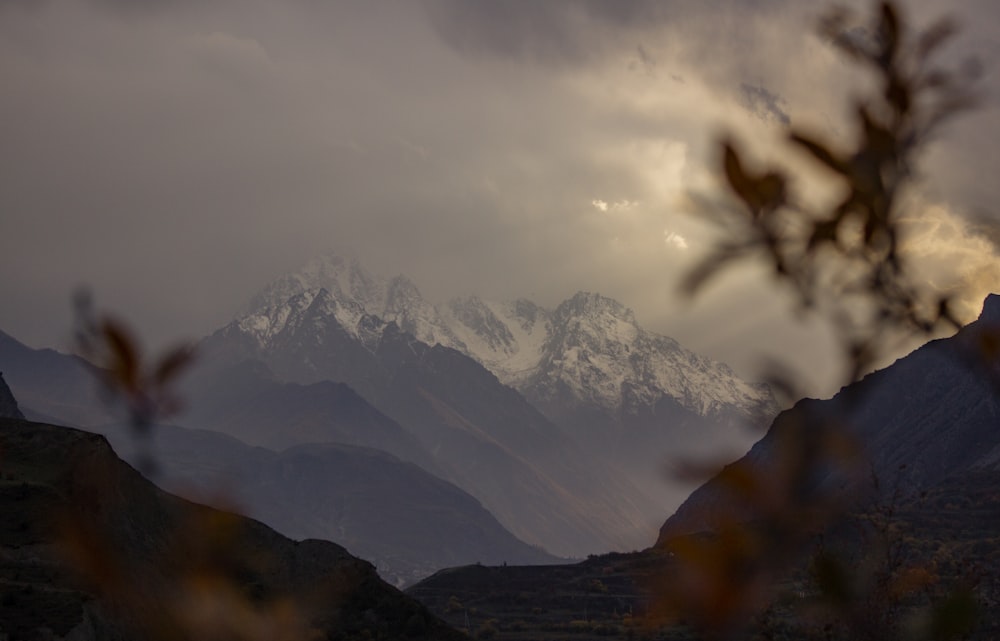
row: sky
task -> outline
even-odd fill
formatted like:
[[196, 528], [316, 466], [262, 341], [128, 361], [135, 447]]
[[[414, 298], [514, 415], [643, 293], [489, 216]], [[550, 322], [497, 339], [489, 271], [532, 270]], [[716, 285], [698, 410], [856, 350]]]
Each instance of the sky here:
[[[354, 256], [376, 274], [405, 273], [433, 302], [468, 293], [491, 299], [525, 297], [552, 306], [580, 290], [602, 292], [634, 309], [641, 324], [753, 375], [763, 355], [788, 355], [821, 394], [830, 383], [821, 372], [831, 353], [820, 328], [799, 322], [763, 272], [748, 266], [728, 275], [692, 301], [678, 296], [678, 283], [714, 238], [692, 198], [718, 192], [718, 139], [730, 134], [761, 161], [780, 159], [809, 174], [808, 160], [789, 154], [785, 138], [791, 126], [837, 140], [850, 135], [846, 99], [864, 89], [866, 79], [816, 35], [815, 24], [827, 5], [793, 0], [571, 0], [487, 2], [471, 0], [0, 0], [0, 329], [33, 346], [69, 347], [73, 291], [86, 285], [100, 306], [125, 317], [152, 346], [204, 336], [232, 319], [264, 284], [327, 250]], [[995, 155], [999, 146], [1000, 8], [990, 0], [958, 0], [947, 5], [962, 29], [944, 55], [953, 64], [975, 54], [982, 66], [982, 104], [942, 133], [923, 159], [909, 250], [941, 283], [956, 275], [973, 284], [961, 312], [971, 320], [987, 291], [1000, 291], [1000, 263], [981, 222], [1000, 218]], [[902, 3], [917, 27], [943, 15], [935, 0]]]

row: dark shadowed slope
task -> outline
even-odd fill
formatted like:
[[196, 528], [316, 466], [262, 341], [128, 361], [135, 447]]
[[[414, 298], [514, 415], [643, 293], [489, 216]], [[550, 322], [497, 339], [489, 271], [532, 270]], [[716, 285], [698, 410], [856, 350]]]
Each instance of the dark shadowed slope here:
[[[775, 450], [783, 435], [819, 423], [837, 423], [856, 436], [878, 485], [878, 494], [897, 493], [908, 496], [982, 472], [1000, 472], [1000, 393], [996, 344], [1000, 329], [1000, 296], [992, 295], [986, 299], [981, 317], [951, 338], [932, 341], [883, 370], [874, 373], [843, 390], [831, 400], [804, 400], [778, 417], [765, 437], [738, 463], [762, 471], [775, 464]], [[664, 525], [659, 538], [707, 529], [715, 514], [741, 510], [717, 479], [700, 486]], [[863, 484], [851, 490], [867, 495], [875, 491], [870, 474]]]
[[18, 406], [17, 402], [3, 378], [2, 373], [0, 373], [0, 417], [15, 418], [24, 418]]
[[71, 638], [75, 639], [300, 638], [357, 639], [368, 638], [462, 639], [415, 602], [379, 580], [372, 566], [353, 557], [337, 544], [313, 540], [293, 542], [258, 522], [179, 499], [156, 488], [116, 457], [103, 437], [72, 429], [12, 419], [0, 419], [0, 515], [0, 609], [0, 634], [12, 639]]

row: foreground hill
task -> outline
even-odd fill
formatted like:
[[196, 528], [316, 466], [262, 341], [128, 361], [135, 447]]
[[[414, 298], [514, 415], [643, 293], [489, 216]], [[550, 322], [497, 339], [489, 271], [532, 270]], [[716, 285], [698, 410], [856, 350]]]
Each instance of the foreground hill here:
[[356, 559], [336, 544], [317, 540], [293, 541], [252, 520], [179, 499], [156, 488], [117, 457], [103, 437], [73, 429], [4, 418], [0, 420], [0, 515], [0, 609], [0, 636], [12, 639], [260, 639], [321, 637], [331, 639], [462, 639], [420, 605], [379, 580], [372, 565]]
[[[783, 444], [799, 432], [820, 425], [834, 426], [853, 436], [859, 446], [867, 474], [851, 482], [833, 473], [819, 474], [807, 490], [830, 489], [837, 484], [858, 495], [878, 498], [911, 498], [947, 483], [961, 485], [963, 478], [1000, 472], [1000, 349], [1000, 295], [987, 297], [980, 317], [951, 338], [932, 341], [883, 370], [874, 373], [846, 388], [830, 400], [804, 400], [779, 416], [765, 436], [735, 465], [765, 473], [777, 466]], [[663, 525], [659, 541], [675, 535], [710, 529], [716, 515], [738, 513], [743, 510], [718, 477], [697, 489]]]

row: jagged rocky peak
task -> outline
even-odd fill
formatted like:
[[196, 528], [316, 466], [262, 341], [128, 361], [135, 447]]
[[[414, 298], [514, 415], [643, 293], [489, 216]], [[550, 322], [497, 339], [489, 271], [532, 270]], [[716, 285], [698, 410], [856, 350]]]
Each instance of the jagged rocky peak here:
[[579, 292], [558, 306], [553, 315], [553, 324], [555, 328], [554, 339], [564, 340], [571, 335], [585, 335], [591, 338], [586, 340], [591, 349], [606, 350], [612, 345], [622, 346], [634, 343], [643, 333], [636, 320], [633, 311], [616, 300], [595, 293]]
[[[240, 328], [256, 336], [262, 346], [285, 327], [308, 329], [312, 323], [320, 332], [335, 320], [345, 331], [369, 347], [378, 342], [383, 323], [388, 323], [430, 345], [438, 344], [458, 350], [482, 364], [502, 381], [533, 397], [535, 387], [541, 397], [556, 389], [574, 390], [581, 396], [616, 409], [621, 405], [624, 391], [653, 403], [665, 395], [680, 400], [684, 406], [704, 415], [735, 404], [743, 412], [750, 406], [769, 406], [774, 403], [766, 389], [741, 382], [727, 367], [683, 350], [674, 339], [649, 332], [640, 327], [632, 310], [616, 300], [597, 293], [580, 291], [551, 311], [523, 298], [501, 304], [469, 295], [437, 306], [424, 299], [416, 285], [403, 275], [386, 280], [368, 273], [356, 259], [326, 253], [310, 262], [302, 270], [273, 282], [257, 299], [271, 302], [240, 322]], [[324, 288], [330, 296], [318, 293]]]
[[633, 324], [636, 322], [633, 311], [615, 300], [597, 293], [580, 291], [569, 299], [560, 304], [556, 310], [556, 316], [563, 318], [567, 317], [603, 314], [612, 316]]
[[14, 418], [23, 419], [24, 417], [19, 408], [16, 400], [3, 378], [2, 372], [0, 375], [0, 417]]
[[485, 342], [489, 349], [495, 352], [503, 350], [509, 352], [517, 341], [508, 327], [487, 304], [478, 297], [473, 295], [452, 299], [447, 306], [447, 311], [460, 323], [471, 330]]
[[983, 308], [979, 318], [981, 322], [992, 325], [996, 324], [1000, 324], [1000, 294], [991, 293], [987, 296], [984, 302]]
[[366, 308], [371, 308], [375, 311], [380, 311], [384, 301], [386, 288], [384, 281], [365, 270], [358, 259], [340, 256], [334, 253], [326, 253], [313, 259], [297, 271], [280, 277], [264, 288], [250, 303], [250, 311], [257, 311], [282, 305], [292, 297], [302, 293], [325, 289], [335, 298], [343, 302], [353, 301]]
[[529, 329], [538, 321], [540, 316], [544, 318], [548, 316], [549, 312], [528, 299], [520, 298], [509, 304], [514, 315], [518, 318], [525, 329]]
[[415, 284], [405, 276], [397, 275], [390, 280], [387, 287], [383, 313], [390, 316], [396, 314], [405, 313], [417, 306], [423, 304], [424, 300]]

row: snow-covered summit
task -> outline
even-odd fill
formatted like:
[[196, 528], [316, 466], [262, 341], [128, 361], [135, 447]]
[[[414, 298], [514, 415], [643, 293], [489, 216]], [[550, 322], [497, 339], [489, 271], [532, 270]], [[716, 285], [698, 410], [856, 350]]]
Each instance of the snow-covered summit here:
[[654, 405], [666, 396], [690, 411], [705, 417], [731, 416], [758, 419], [775, 405], [767, 387], [744, 382], [728, 367], [682, 348], [676, 340], [642, 329], [631, 310], [616, 300], [595, 293], [579, 292], [550, 311], [524, 298], [509, 302], [488, 301], [471, 295], [435, 305], [423, 298], [414, 282], [401, 275], [388, 280], [367, 272], [358, 261], [329, 254], [315, 259], [299, 272], [279, 278], [254, 299], [250, 312], [238, 321], [239, 326], [263, 345], [311, 306], [313, 318], [321, 302], [321, 313], [334, 320], [350, 335], [367, 344], [372, 315], [385, 323], [394, 322], [401, 330], [430, 345], [438, 344], [458, 350], [482, 364], [503, 382], [536, 401], [599, 406], [613, 413], [630, 412]]
[[282, 276], [268, 285], [252, 299], [248, 311], [248, 315], [280, 307], [293, 297], [300, 294], [326, 289], [332, 297], [342, 302], [353, 302], [366, 309], [373, 310], [384, 306], [389, 284], [383, 279], [373, 275], [365, 269], [356, 258], [347, 258], [329, 253], [315, 258], [298, 271]]
[[366, 329], [361, 322], [366, 315], [378, 317], [384, 323], [395, 322], [400, 329], [431, 345], [439, 343], [463, 351], [463, 346], [440, 317], [436, 308], [424, 299], [414, 283], [402, 275], [387, 279], [367, 271], [356, 258], [344, 258], [331, 252], [315, 258], [298, 271], [281, 277], [264, 288], [251, 302], [246, 313], [238, 319], [239, 326], [249, 332], [264, 346], [272, 336], [277, 335], [302, 306], [311, 304], [320, 291], [327, 292], [329, 312], [349, 335], [359, 339]]

